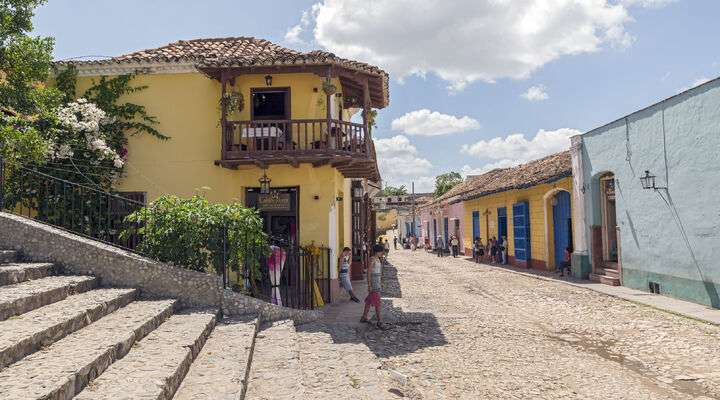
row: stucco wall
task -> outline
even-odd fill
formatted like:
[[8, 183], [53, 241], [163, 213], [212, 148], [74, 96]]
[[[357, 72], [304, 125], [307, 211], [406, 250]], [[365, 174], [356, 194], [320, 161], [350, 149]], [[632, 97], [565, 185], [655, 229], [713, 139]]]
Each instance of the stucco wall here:
[[[707, 304], [720, 305], [717, 294], [720, 281], [720, 202], [717, 198], [720, 175], [720, 81], [716, 80], [583, 135], [583, 178], [585, 182], [586, 238], [591, 225], [601, 225], [598, 176], [604, 172], [615, 173], [617, 221], [620, 231], [621, 259], [624, 285], [647, 290], [649, 280], [660, 282], [662, 292]], [[646, 169], [657, 176], [657, 185], [669, 188], [657, 191], [642, 189], [640, 179]]]
[[[571, 178], [567, 177], [552, 183], [534, 186], [526, 189], [509, 191], [490, 195], [464, 202], [464, 223], [466, 234], [463, 239], [465, 248], [472, 248], [472, 213], [477, 210], [480, 214], [480, 236], [484, 245], [490, 237], [498, 237], [498, 208], [507, 207], [507, 222], [508, 256], [514, 256], [514, 241], [512, 217], [512, 208], [514, 203], [528, 201], [530, 209], [530, 223], [531, 257], [536, 267], [547, 268], [554, 268], [553, 253], [552, 208], [546, 210], [550, 196], [560, 190], [572, 192], [572, 185]], [[550, 224], [548, 229], [546, 222]], [[486, 210], [490, 214], [485, 214]]]
[[[220, 159], [221, 145], [219, 98], [221, 89], [219, 83], [199, 73], [138, 75], [131, 83], [135, 86], [146, 85], [147, 89], [127, 95], [122, 100], [144, 105], [150, 115], [156, 116], [159, 122], [156, 129], [172, 138], [164, 142], [146, 134], [129, 137], [128, 152], [125, 173], [116, 186], [120, 191], [146, 191], [149, 202], [164, 194], [175, 194], [186, 197], [201, 191], [211, 202], [244, 201], [246, 187], [258, 187], [262, 170], [254, 165], [240, 166], [236, 171], [214, 165], [214, 161]], [[300, 186], [299, 213], [300, 243], [329, 244], [330, 221], [328, 217], [331, 206], [335, 205], [341, 211], [350, 207], [350, 193], [344, 194], [345, 180], [337, 170], [329, 166], [316, 168], [309, 164], [302, 164], [297, 168], [287, 165], [270, 165], [267, 173], [273, 187]], [[273, 87], [291, 87], [291, 110], [293, 118], [325, 118], [325, 96], [322, 90], [314, 91], [321, 88], [321, 78], [312, 73], [300, 74], [273, 74]], [[266, 88], [264, 74], [241, 75], [230, 90], [239, 90], [244, 96], [245, 106], [243, 111], [231, 115], [230, 119], [249, 120], [250, 88]], [[342, 220], [346, 215], [340, 211], [335, 242], [339, 244], [346, 242], [344, 225], [351, 222]], [[82, 94], [97, 78], [79, 77], [76, 93]], [[336, 197], [343, 197], [342, 210], [336, 202]], [[334, 83], [340, 88], [339, 80]]]

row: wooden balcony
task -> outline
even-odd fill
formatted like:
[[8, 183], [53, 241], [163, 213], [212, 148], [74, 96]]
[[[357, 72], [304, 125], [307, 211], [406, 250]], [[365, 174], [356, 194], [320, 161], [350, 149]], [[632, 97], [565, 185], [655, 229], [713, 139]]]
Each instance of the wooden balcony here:
[[349, 178], [379, 178], [373, 142], [363, 124], [337, 120], [319, 119], [307, 119], [303, 120], [276, 120], [228, 121], [224, 124], [222, 132], [222, 159], [215, 163], [232, 169], [240, 165], [254, 164], [264, 168], [270, 164], [290, 164], [297, 167], [300, 163], [311, 163], [315, 166], [330, 164]]

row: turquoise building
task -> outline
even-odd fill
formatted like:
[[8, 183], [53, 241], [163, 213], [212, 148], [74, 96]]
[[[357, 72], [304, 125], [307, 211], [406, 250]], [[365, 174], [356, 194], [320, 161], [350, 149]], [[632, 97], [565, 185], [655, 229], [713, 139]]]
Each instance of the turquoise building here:
[[573, 188], [574, 204], [584, 205], [573, 209], [575, 225], [573, 265], [574, 274], [605, 283], [645, 290], [720, 308], [720, 155], [720, 77], [638, 111], [572, 139]]

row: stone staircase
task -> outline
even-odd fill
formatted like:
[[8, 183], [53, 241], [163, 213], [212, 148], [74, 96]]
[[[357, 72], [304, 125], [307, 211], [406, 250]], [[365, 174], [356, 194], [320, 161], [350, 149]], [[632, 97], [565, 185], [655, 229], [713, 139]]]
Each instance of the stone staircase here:
[[178, 302], [172, 299], [144, 299], [136, 289], [101, 287], [98, 279], [90, 276], [64, 275], [62, 269], [52, 264], [20, 262], [16, 251], [0, 250], [0, 399], [195, 399], [244, 399], [258, 323], [256, 318], [219, 320], [217, 309], [181, 309]]
[[620, 276], [618, 267], [616, 263], [608, 263], [605, 268], [601, 269], [598, 274], [591, 273], [589, 277], [591, 281], [597, 282], [608, 285], [615, 286], [620, 286]]

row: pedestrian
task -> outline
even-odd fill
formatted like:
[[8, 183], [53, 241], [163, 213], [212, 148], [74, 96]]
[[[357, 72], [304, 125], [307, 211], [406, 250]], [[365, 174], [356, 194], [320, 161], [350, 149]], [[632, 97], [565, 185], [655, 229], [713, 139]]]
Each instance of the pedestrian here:
[[338, 261], [339, 269], [339, 274], [341, 287], [347, 291], [352, 301], [359, 303], [360, 301], [356, 296], [353, 291], [352, 284], [350, 278], [350, 261], [352, 250], [348, 247], [344, 247], [342, 252]]
[[566, 247], [564, 253], [563, 260], [560, 264], [559, 267], [560, 277], [564, 276], [564, 272], [566, 268], [569, 276], [571, 272], [571, 260], [572, 250], [570, 247]]
[[381, 329], [385, 329], [388, 327], [382, 323], [381, 316], [381, 298], [382, 276], [382, 264], [380, 258], [384, 252], [383, 246], [379, 245], [375, 245], [373, 248], [373, 254], [370, 259], [369, 275], [368, 282], [368, 294], [365, 300], [365, 305], [363, 314], [360, 321], [364, 323], [369, 323], [368, 315], [371, 307], [375, 308], [375, 316], [377, 321], [376, 326]]
[[502, 236], [501, 253], [501, 263], [503, 264], [507, 264], [507, 253], [508, 243], [507, 238], [506, 236]]
[[410, 245], [411, 251], [415, 251], [417, 249], [418, 239], [417, 237], [413, 235], [410, 240]]
[[459, 254], [459, 241], [457, 237], [458, 236], [453, 235], [451, 238], [450, 243], [452, 251], [452, 254], [453, 258], [457, 258]]
[[441, 236], [438, 236], [436, 240], [436, 244], [437, 256], [439, 257], [443, 257], [443, 241]]
[[492, 263], [495, 263], [497, 259], [497, 241], [495, 237], [492, 237], [490, 241], [490, 259]]
[[393, 243], [395, 251], [396, 249], [397, 251], [398, 240], [397, 236], [394, 236]]
[[484, 247], [482, 243], [482, 239], [480, 237], [476, 237], [474, 242], [473, 245], [473, 258], [476, 263], [481, 263], [484, 255]]

